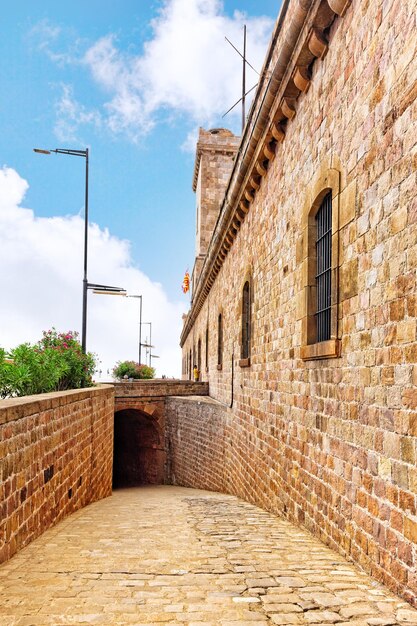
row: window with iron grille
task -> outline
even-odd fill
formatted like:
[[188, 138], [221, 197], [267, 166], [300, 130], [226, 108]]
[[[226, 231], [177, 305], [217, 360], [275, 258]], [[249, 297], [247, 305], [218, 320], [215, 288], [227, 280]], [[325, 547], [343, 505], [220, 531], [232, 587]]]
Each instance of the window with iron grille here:
[[219, 314], [218, 319], [218, 366], [222, 366], [223, 354], [223, 325], [222, 314]]
[[248, 280], [244, 285], [243, 289], [242, 298], [242, 359], [248, 359], [250, 356], [250, 336], [251, 332], [250, 297], [250, 285]]
[[325, 341], [331, 338], [331, 299], [332, 253], [332, 195], [330, 193], [325, 196], [315, 217], [316, 227], [316, 309], [315, 316], [316, 320], [317, 342]]

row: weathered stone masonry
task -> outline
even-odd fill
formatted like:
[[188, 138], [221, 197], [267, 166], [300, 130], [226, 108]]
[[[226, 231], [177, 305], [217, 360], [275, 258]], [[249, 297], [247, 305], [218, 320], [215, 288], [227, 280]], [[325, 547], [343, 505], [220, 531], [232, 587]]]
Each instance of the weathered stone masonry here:
[[54, 524], [76, 510], [101, 498], [111, 495], [113, 452], [114, 391], [110, 385], [96, 388], [45, 394], [1, 401], [0, 411], [0, 562], [7, 560], [17, 551]]
[[[328, 544], [354, 560], [417, 606], [417, 338], [416, 334], [417, 214], [417, 105], [417, 2], [392, 0], [293, 0], [283, 6], [235, 164], [193, 292], [192, 304], [181, 338], [185, 365], [201, 340], [203, 356], [208, 328], [208, 369], [202, 367], [203, 380], [209, 380], [211, 397], [224, 406], [179, 399], [169, 401], [172, 474], [178, 484], [226, 490], [305, 525]], [[309, 221], [319, 198], [331, 191], [333, 206], [333, 246], [332, 337], [325, 347], [309, 339], [312, 289], [310, 270]], [[241, 367], [241, 338], [242, 288], [248, 276], [252, 277], [251, 358]], [[223, 320], [223, 364], [217, 367], [217, 324], [219, 312]]]
[[202, 382], [198, 383], [187, 381], [159, 379], [130, 382], [115, 383], [115, 406], [114, 487], [144, 484], [160, 484], [169, 482], [170, 453], [169, 442], [166, 436], [166, 417], [167, 411], [166, 404], [169, 396], [208, 395], [208, 384]]

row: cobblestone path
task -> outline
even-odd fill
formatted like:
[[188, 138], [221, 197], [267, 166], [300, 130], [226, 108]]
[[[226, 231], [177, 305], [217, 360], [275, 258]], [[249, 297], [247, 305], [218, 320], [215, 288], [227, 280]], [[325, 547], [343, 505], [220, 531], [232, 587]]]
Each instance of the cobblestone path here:
[[0, 626], [114, 625], [263, 626], [272, 624], [386, 626], [398, 624], [417, 625], [417, 611], [373, 581], [349, 563], [298, 528], [234, 497], [177, 487], [147, 487], [114, 492], [113, 496], [76, 513], [45, 534], [0, 568]]

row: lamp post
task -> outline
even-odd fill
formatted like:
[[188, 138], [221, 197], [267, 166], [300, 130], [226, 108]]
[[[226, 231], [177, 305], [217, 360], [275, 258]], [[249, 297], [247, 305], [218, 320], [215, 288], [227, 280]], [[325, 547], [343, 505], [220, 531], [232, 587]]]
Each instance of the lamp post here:
[[64, 149], [55, 149], [47, 150], [34, 148], [34, 152], [47, 155], [52, 153], [83, 157], [85, 160], [86, 167], [85, 172], [85, 203], [84, 226], [84, 256], [83, 279], [82, 319], [82, 341], [81, 341], [83, 353], [86, 353], [86, 342], [87, 320], [87, 299], [88, 285], [87, 272], [88, 250], [88, 187], [89, 165], [89, 149], [82, 150]]

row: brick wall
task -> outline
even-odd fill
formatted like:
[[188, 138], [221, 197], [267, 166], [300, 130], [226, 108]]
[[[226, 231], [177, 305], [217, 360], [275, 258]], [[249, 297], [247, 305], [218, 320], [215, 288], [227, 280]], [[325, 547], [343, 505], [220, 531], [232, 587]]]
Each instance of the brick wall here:
[[168, 454], [167, 483], [217, 491], [227, 491], [225, 477], [226, 468], [224, 455], [226, 422], [224, 405], [208, 397], [201, 396], [188, 398], [172, 397], [167, 398], [166, 407], [166, 449]]
[[126, 382], [114, 383], [116, 404], [116, 408], [130, 398], [153, 398], [157, 397], [164, 398], [167, 396], [208, 395], [208, 386], [207, 382], [201, 382], [161, 379], [152, 379], [150, 380], [143, 380], [132, 382]]
[[65, 516], [94, 501], [111, 495], [112, 476], [114, 391], [110, 386], [97, 388], [46, 394], [0, 401], [0, 562], [7, 560], [17, 551]]
[[[416, 97], [417, 55], [416, 0], [405, 3], [395, 0], [351, 1], [343, 17], [336, 17], [323, 36], [329, 45], [311, 67], [309, 88], [298, 94], [285, 125], [285, 138], [276, 147], [247, 210], [214, 262], [216, 278], [209, 274], [199, 302], [186, 319], [182, 342], [185, 357], [200, 341], [205, 355], [205, 331], [209, 325], [209, 369], [203, 374], [210, 384], [210, 396], [228, 405], [234, 397], [232, 411], [224, 411], [218, 430], [221, 442], [202, 414], [186, 413], [189, 403], [178, 401], [176, 419], [182, 439], [172, 437], [173, 455], [185, 457], [176, 464], [175, 479], [179, 482], [213, 485], [213, 459], [223, 447], [222, 488], [303, 524], [332, 547], [347, 555], [416, 605], [417, 587], [417, 386], [417, 210], [415, 191], [417, 187], [417, 110]], [[334, 205], [337, 218], [337, 282], [332, 295], [336, 302], [338, 357], [316, 360], [305, 350], [309, 276], [305, 253], [306, 215], [321, 191], [335, 188]], [[248, 275], [252, 281], [252, 334], [250, 363], [240, 367], [241, 337], [241, 292]], [[326, 3], [313, 1], [295, 48], [294, 59], [310, 36], [316, 8]], [[217, 316], [223, 315], [224, 352], [222, 370], [217, 369]], [[194, 438], [198, 437], [214, 450], [199, 457], [199, 474], [193, 475], [190, 466], [196, 462]], [[299, 4], [292, 1], [282, 32], [286, 32]], [[285, 77], [293, 76], [295, 67], [290, 58]], [[279, 114], [279, 100], [271, 106], [271, 116]], [[215, 232], [212, 249], [222, 240], [222, 233]], [[272, 59], [285, 39], [279, 35]]]

